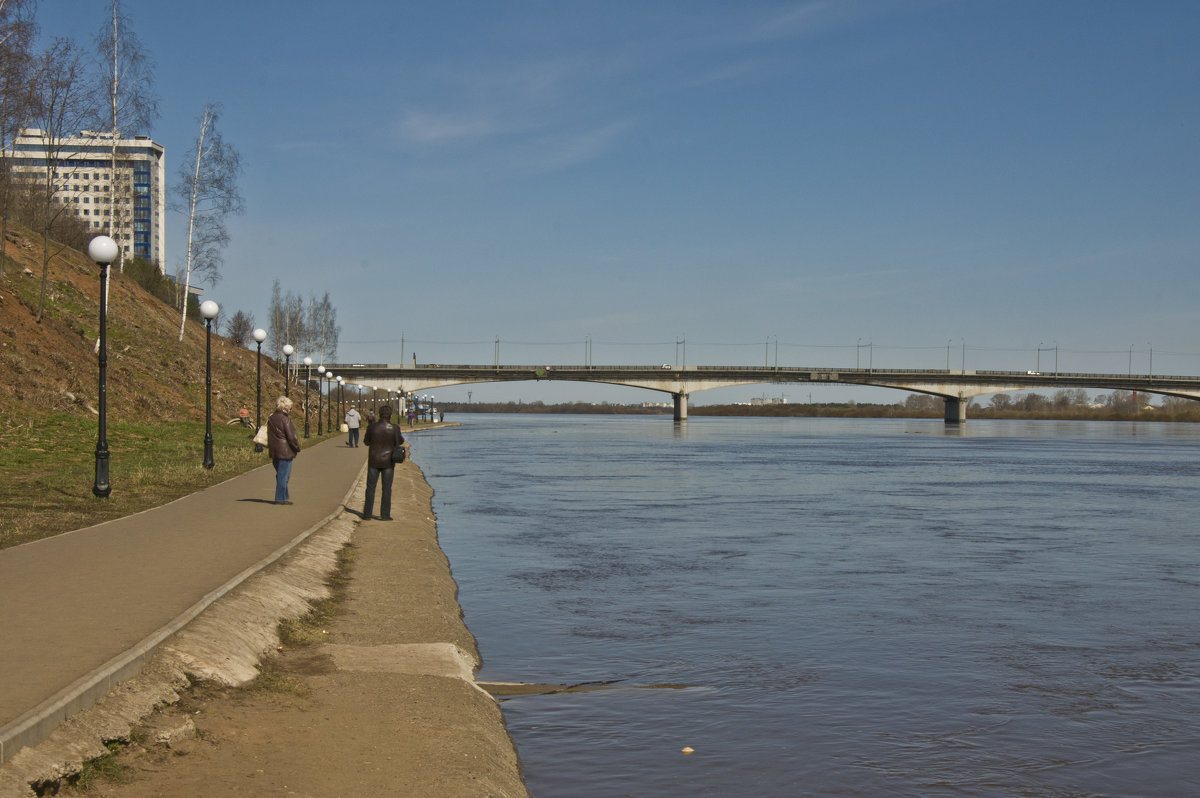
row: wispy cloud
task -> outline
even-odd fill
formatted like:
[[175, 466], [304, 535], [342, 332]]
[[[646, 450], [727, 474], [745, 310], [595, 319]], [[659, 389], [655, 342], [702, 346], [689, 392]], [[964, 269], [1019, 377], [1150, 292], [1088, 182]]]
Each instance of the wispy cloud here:
[[553, 171], [593, 160], [613, 148], [624, 134], [633, 127], [634, 123], [630, 119], [608, 123], [596, 128], [578, 132], [564, 133], [543, 139], [527, 163], [530, 168], [538, 172]]
[[398, 126], [398, 131], [401, 138], [408, 141], [421, 144], [438, 144], [450, 141], [460, 141], [466, 139], [478, 139], [491, 135], [496, 129], [495, 121], [484, 117], [456, 117], [452, 115], [421, 111], [410, 111], [405, 113]]

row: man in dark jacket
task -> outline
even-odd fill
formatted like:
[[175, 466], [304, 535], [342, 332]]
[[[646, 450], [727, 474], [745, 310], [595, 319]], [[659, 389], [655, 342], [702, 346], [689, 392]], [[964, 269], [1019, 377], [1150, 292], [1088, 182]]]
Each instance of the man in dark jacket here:
[[390, 405], [384, 405], [379, 411], [380, 419], [369, 426], [364, 434], [363, 441], [368, 447], [368, 468], [363, 517], [369, 520], [372, 516], [376, 485], [382, 476], [382, 488], [380, 500], [380, 519], [387, 521], [392, 520], [390, 515], [391, 493], [395, 464], [391, 458], [394, 447], [404, 445], [404, 440], [399, 427], [391, 423], [392, 409]]

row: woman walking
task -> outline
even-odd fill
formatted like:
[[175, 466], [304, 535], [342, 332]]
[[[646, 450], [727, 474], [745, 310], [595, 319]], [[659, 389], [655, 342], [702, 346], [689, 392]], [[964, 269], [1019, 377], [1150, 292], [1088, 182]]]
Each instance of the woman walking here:
[[405, 444], [399, 426], [391, 424], [392, 409], [390, 405], [385, 405], [379, 409], [380, 420], [367, 427], [363, 440], [368, 447], [368, 468], [363, 515], [363, 519], [371, 519], [373, 511], [376, 483], [382, 481], [382, 487], [380, 499], [380, 519], [387, 521], [392, 520], [390, 515], [391, 493], [395, 464], [392, 459], [393, 448]]
[[276, 473], [276, 488], [274, 505], [291, 505], [288, 486], [294, 458], [301, 448], [295, 427], [289, 415], [294, 402], [285, 396], [280, 396], [277, 401], [275, 412], [267, 420], [268, 440], [268, 448]]

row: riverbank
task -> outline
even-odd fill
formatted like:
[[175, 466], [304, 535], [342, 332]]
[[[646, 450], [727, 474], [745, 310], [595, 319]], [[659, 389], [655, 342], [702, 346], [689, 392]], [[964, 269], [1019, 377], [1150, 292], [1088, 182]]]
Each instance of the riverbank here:
[[[474, 638], [464, 624], [448, 562], [438, 545], [431, 490], [415, 462], [396, 468], [391, 523], [360, 519], [363, 484], [361, 477], [343, 513], [313, 540], [317, 551], [297, 551], [278, 573], [266, 572], [224, 608], [214, 607], [210, 627], [221, 627], [220, 614], [231, 613], [236, 628], [247, 617], [238, 600], [261, 604], [255, 592], [289, 592], [287, 571], [319, 571], [322, 581], [331, 568], [331, 553], [349, 543], [344, 597], [322, 633], [320, 643], [278, 646], [261, 666], [265, 676], [243, 689], [200, 682], [179, 690], [180, 699], [137, 725], [102, 768], [115, 776], [92, 779], [85, 790], [65, 786], [58, 794], [134, 798], [187, 795], [262, 796], [404, 795], [455, 798], [462, 796], [527, 796], [515, 752], [497, 702], [473, 681], [479, 658]], [[213, 661], [238, 650], [219, 641], [207, 641]], [[185, 640], [164, 646], [196, 644]]]

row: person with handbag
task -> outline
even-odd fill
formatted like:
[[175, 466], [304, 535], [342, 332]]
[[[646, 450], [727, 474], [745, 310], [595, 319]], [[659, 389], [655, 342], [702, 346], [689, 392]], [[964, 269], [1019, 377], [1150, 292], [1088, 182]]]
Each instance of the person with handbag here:
[[268, 451], [276, 472], [276, 487], [274, 505], [292, 505], [288, 485], [294, 459], [301, 448], [296, 429], [289, 415], [294, 402], [285, 396], [278, 398], [275, 412], [268, 418], [266, 426]]
[[395, 465], [406, 458], [405, 442], [400, 427], [391, 423], [392, 409], [390, 405], [385, 405], [379, 409], [379, 420], [367, 426], [362, 442], [368, 446], [368, 465], [363, 518], [371, 520], [373, 511], [376, 485], [381, 482], [380, 509], [380, 520], [391, 521], [391, 492]]

